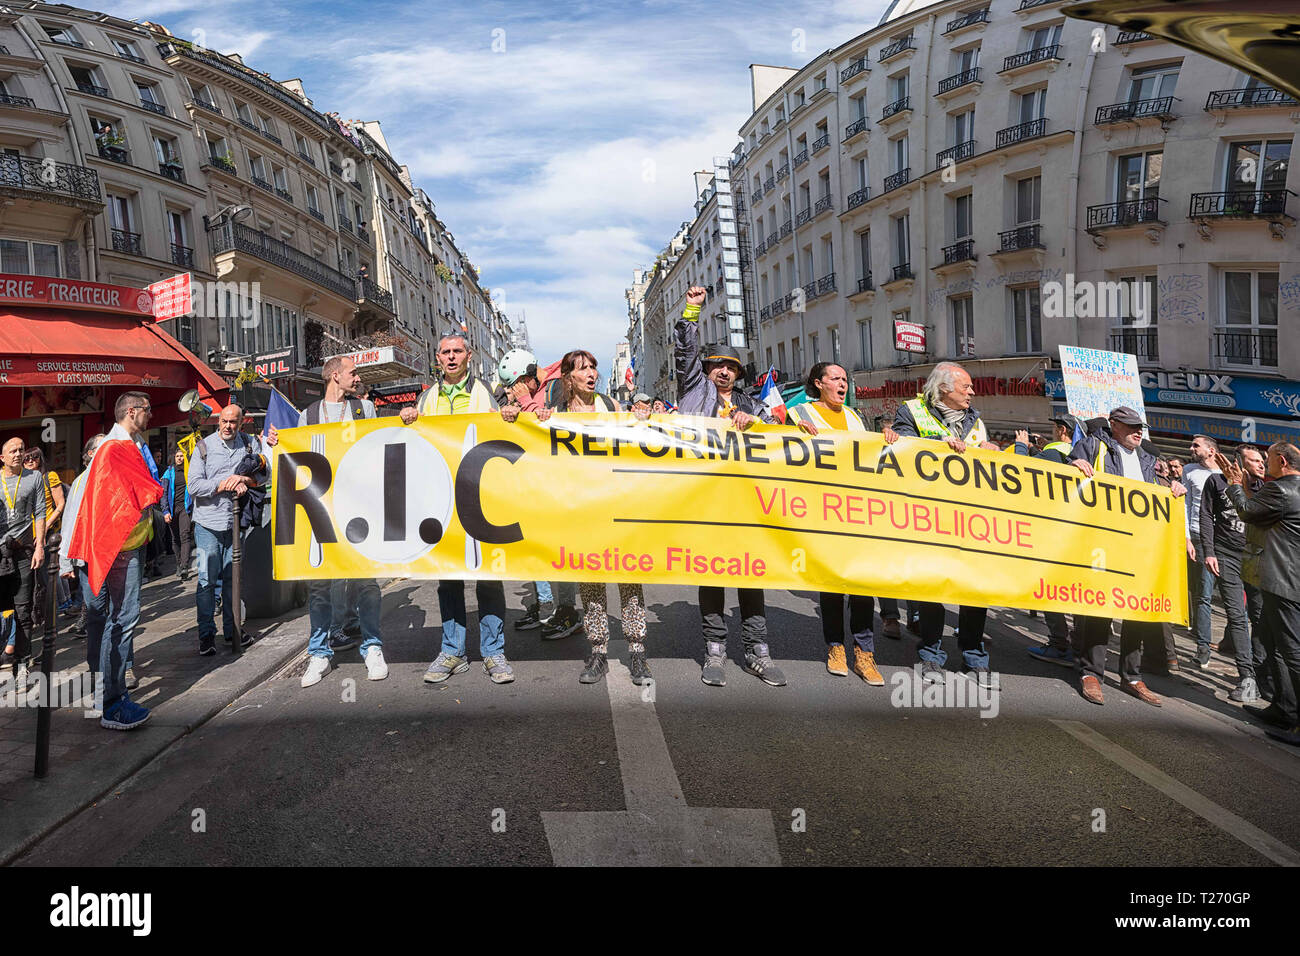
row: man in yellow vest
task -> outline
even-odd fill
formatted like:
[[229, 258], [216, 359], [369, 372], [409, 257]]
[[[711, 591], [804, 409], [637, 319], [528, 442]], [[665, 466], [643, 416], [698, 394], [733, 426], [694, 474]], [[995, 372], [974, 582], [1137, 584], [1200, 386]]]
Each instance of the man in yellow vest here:
[[[1000, 447], [990, 441], [980, 414], [972, 405], [974, 389], [971, 377], [958, 363], [940, 362], [926, 380], [921, 394], [899, 406], [893, 426], [884, 428], [885, 442], [892, 443], [903, 437], [913, 437], [945, 442], [955, 452], [962, 455], [969, 446], [1000, 452]], [[936, 602], [909, 602], [909, 606], [920, 613], [918, 628], [922, 643], [918, 649], [921, 678], [928, 683], [944, 683], [946, 655], [942, 645], [945, 620], [944, 604]], [[989, 656], [983, 640], [987, 609], [961, 606], [958, 617], [958, 646], [963, 658], [963, 671], [978, 680], [989, 680]]]

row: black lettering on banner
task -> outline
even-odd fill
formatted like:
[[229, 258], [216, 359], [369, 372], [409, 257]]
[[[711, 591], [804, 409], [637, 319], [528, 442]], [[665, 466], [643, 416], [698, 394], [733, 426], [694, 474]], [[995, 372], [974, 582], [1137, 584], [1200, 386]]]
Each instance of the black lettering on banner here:
[[519, 522], [506, 525], [495, 525], [488, 522], [483, 512], [480, 491], [481, 474], [488, 461], [494, 458], [504, 458], [512, 463], [524, 454], [524, 449], [517, 444], [503, 440], [491, 440], [474, 446], [462, 459], [455, 478], [455, 496], [457, 515], [466, 534], [485, 544], [505, 544], [524, 540]]
[[564, 446], [571, 455], [577, 456], [579, 453], [574, 445], [578, 432], [562, 429], [552, 426], [549, 431], [550, 439], [550, 456], [555, 456], [559, 447]]
[[922, 468], [923, 463], [938, 462], [938, 455], [934, 452], [926, 449], [922, 449], [917, 452], [914, 459], [914, 463], [917, 474], [924, 480], [932, 482], [938, 480], [939, 474], [937, 470], [933, 473], [929, 474]]
[[738, 433], [732, 429], [722, 432], [711, 429], [707, 431], [707, 444], [710, 459], [722, 459], [720, 460], [740, 459], [740, 441]]
[[1022, 487], [1019, 475], [1019, 470], [1016, 465], [1008, 463], [1004, 463], [1001, 468], [1001, 478], [1004, 491], [1010, 494], [1017, 495], [1021, 493]]
[[1156, 497], [1152, 500], [1153, 508], [1153, 518], [1157, 518], [1167, 523], [1171, 521], [1170, 498]]
[[603, 438], [584, 432], [581, 439], [582, 453], [585, 456], [607, 456], [608, 452], [601, 446], [603, 442]]
[[[970, 480], [970, 467], [965, 459], [959, 455], [947, 455], [943, 461], [943, 472], [949, 482], [959, 486], [967, 484]], [[959, 476], [954, 476], [953, 471], [957, 471]]]
[[406, 448], [405, 443], [398, 442], [384, 445], [384, 530], [383, 537], [385, 541], [397, 541], [404, 540], [406, 536], [406, 505], [407, 501]]
[[[332, 482], [332, 467], [326, 456], [306, 451], [292, 453], [281, 453], [278, 458], [276, 485], [275, 545], [293, 545], [295, 541], [295, 507], [302, 506], [312, 533], [319, 543], [333, 543], [337, 541], [333, 526], [322, 499]], [[309, 483], [301, 489], [297, 487], [298, 468], [306, 467], [312, 475]]]
[[[810, 453], [806, 444], [799, 438], [795, 436], [782, 436], [783, 450], [787, 464], [794, 466], [807, 464], [810, 459]], [[801, 457], [794, 457], [796, 453]]]
[[892, 470], [900, 479], [904, 476], [901, 468], [893, 451], [887, 446], [882, 448], [876, 467], [877, 473], [882, 474], [887, 470]]
[[977, 490], [982, 487], [986, 487], [996, 492], [998, 488], [996, 477], [996, 462], [974, 458], [971, 464], [974, 474], [974, 486]]
[[833, 460], [834, 456], [834, 440], [825, 438], [812, 438], [811, 443], [814, 459], [814, 468], [835, 470], [836, 466]]
[[770, 459], [763, 454], [766, 450], [766, 442], [762, 435], [748, 431], [740, 433], [745, 449], [745, 456], [747, 461], [757, 463], [770, 463]]

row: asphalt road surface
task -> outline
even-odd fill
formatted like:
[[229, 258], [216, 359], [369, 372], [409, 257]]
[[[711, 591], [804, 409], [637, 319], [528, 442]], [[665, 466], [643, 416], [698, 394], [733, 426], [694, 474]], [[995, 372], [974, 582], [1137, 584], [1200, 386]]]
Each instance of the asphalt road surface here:
[[[648, 587], [653, 691], [633, 687], [623, 665], [613, 665], [608, 681], [586, 687], [576, 680], [588, 647], [580, 635], [552, 643], [506, 626], [515, 683], [493, 686], [478, 665], [476, 626], [471, 616], [471, 670], [438, 687], [420, 680], [439, 643], [436, 584], [406, 581], [384, 590], [384, 628], [389, 679], [370, 683], [356, 650], [344, 652], [322, 684], [300, 689], [301, 662], [259, 685], [29, 851], [18, 863], [74, 865], [301, 865], [639, 863], [943, 865], [1283, 865], [1300, 863], [1300, 815], [1293, 813], [1300, 763], [1293, 749], [1271, 741], [1236, 707], [1177, 677], [1149, 681], [1167, 700], [1160, 710], [1132, 699], [1108, 682], [1104, 708], [1078, 696], [1072, 671], [1030, 659], [1025, 650], [1044, 627], [1021, 612], [991, 613], [992, 664], [999, 677], [995, 716], [982, 717], [970, 680], [949, 672], [949, 687], [963, 685], [965, 706], [900, 706], [912, 681], [916, 639], [877, 639], [885, 688], [827, 674], [814, 594], [768, 592], [770, 642], [790, 685], [773, 689], [740, 669], [739, 621], [733, 617], [727, 687], [706, 687], [699, 679], [702, 648], [693, 589]], [[524, 587], [510, 584], [508, 621], [519, 617]], [[612, 648], [625, 663], [626, 644], [616, 640]]]

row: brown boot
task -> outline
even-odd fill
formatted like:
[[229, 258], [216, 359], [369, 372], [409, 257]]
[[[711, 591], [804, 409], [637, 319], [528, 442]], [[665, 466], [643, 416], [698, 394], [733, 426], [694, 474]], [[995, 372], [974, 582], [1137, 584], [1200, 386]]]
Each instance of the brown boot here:
[[901, 629], [899, 620], [895, 618], [891, 619], [887, 619], [883, 621], [883, 635], [893, 639], [901, 639]]
[[868, 684], [872, 686], [884, 686], [885, 682], [875, 663], [873, 653], [855, 649], [854, 671]]
[[1161, 699], [1149, 690], [1142, 681], [1131, 682], [1121, 681], [1121, 687], [1125, 692], [1147, 703], [1158, 707], [1162, 706]]
[[827, 669], [829, 673], [838, 676], [847, 676], [848, 670], [845, 648], [843, 644], [830, 644], [827, 649]]
[[1095, 704], [1104, 705], [1104, 698], [1100, 682], [1096, 677], [1090, 675], [1086, 675], [1081, 678], [1080, 688], [1082, 696], [1087, 700]]

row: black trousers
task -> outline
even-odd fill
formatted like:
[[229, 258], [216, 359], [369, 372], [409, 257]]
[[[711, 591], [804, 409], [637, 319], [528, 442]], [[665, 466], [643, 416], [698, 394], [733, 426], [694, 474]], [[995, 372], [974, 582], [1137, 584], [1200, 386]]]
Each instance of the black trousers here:
[[[1082, 676], [1092, 676], [1103, 682], [1109, 642], [1112, 634], [1112, 620], [1104, 618], [1080, 616], [1076, 618], [1076, 651]], [[1141, 680], [1141, 663], [1144, 645], [1150, 651], [1163, 645], [1167, 626], [1157, 622], [1123, 621], [1121, 625], [1120, 646], [1120, 674], [1123, 681], [1136, 682]]]
[[172, 520], [168, 525], [168, 533], [171, 543], [173, 552], [176, 556], [177, 566], [178, 571], [189, 566], [194, 535], [191, 517], [187, 510], [172, 511]]
[[1260, 636], [1270, 660], [1274, 697], [1273, 704], [1279, 708], [1291, 728], [1299, 723], [1297, 711], [1297, 689], [1300, 685], [1300, 601], [1290, 600], [1268, 591], [1263, 591]]
[[[854, 594], [847, 597], [849, 612], [849, 630], [855, 644], [864, 651], [874, 652], [874, 643], [872, 630], [874, 602], [872, 597]], [[827, 645], [844, 644], [844, 615], [845, 595], [838, 593], [820, 592], [819, 597], [824, 640]]]
[[[739, 608], [742, 620], [742, 635], [745, 647], [750, 648], [755, 644], [768, 642], [763, 589], [737, 588], [737, 595]], [[725, 608], [725, 587], [699, 587], [699, 604], [703, 635], [707, 641], [727, 643], [728, 632], [724, 616]]]
[[15, 673], [20, 662], [28, 661], [31, 656], [31, 638], [34, 628], [32, 617], [32, 598], [33, 572], [30, 566], [32, 552], [27, 549], [13, 552], [13, 561], [17, 567], [14, 572], [0, 577], [0, 611], [13, 609], [15, 626], [15, 647], [13, 669]]

